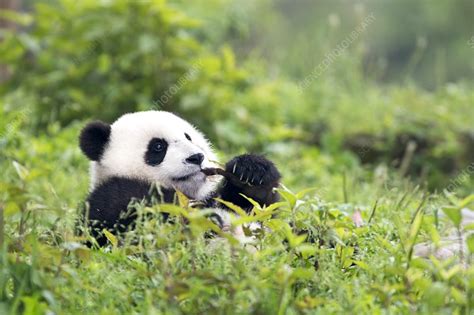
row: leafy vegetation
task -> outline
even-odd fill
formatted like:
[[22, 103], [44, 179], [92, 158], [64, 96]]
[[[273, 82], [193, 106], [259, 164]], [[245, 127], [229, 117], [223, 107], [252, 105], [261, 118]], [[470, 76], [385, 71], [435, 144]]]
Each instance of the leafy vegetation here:
[[[256, 221], [263, 222], [266, 229], [257, 234], [255, 244], [244, 247], [233, 242], [230, 234], [212, 239], [203, 238], [204, 232], [210, 228], [204, 212], [182, 207], [157, 206], [139, 209], [144, 213], [151, 213], [125, 241], [125, 245], [117, 246], [115, 237], [110, 235], [111, 247], [99, 251], [85, 248], [73, 233], [77, 215], [76, 203], [83, 198], [87, 183], [85, 164], [76, 147], [69, 146], [77, 132], [77, 127], [56, 133], [53, 142], [47, 138], [19, 140], [24, 146], [17, 153], [17, 160], [22, 154], [34, 156], [28, 168], [18, 164], [8, 167], [2, 181], [2, 191], [8, 202], [4, 205], [6, 245], [2, 257], [2, 307], [5, 312], [17, 310], [40, 314], [49, 309], [57, 313], [102, 312], [126, 313], [135, 312], [201, 313], [206, 312], [229, 313], [344, 313], [356, 310], [363, 313], [389, 311], [430, 313], [434, 311], [466, 313], [472, 306], [473, 269], [461, 265], [472, 259], [472, 253], [464, 252], [464, 261], [440, 261], [433, 257], [428, 260], [412, 256], [413, 246], [421, 240], [435, 240], [445, 233], [451, 224], [440, 216], [444, 208], [459, 214], [462, 201], [451, 202], [442, 196], [427, 196], [407, 183], [378, 179], [347, 188], [350, 203], [336, 197], [328, 202], [317, 194], [334, 185], [337, 194], [342, 194], [341, 184], [321, 185], [314, 190], [294, 194], [282, 187], [283, 202], [267, 209], [255, 209], [255, 216], [235, 218], [236, 223]], [[160, 222], [159, 211], [169, 211], [178, 218], [174, 224]], [[360, 212], [364, 225], [357, 227], [351, 217], [354, 212]], [[183, 227], [181, 218], [186, 218], [190, 223]], [[46, 158], [55, 161], [55, 165], [45, 162]]]
[[[1, 30], [0, 62], [9, 66], [11, 78], [0, 86], [0, 207], [4, 220], [0, 222], [0, 313], [46, 314], [107, 313], [196, 313], [247, 314], [418, 313], [469, 314], [474, 308], [473, 236], [466, 240], [467, 247], [447, 260], [414, 256], [415, 244], [427, 242], [437, 249], [446, 235], [469, 232], [474, 227], [461, 224], [461, 209], [473, 208], [474, 176], [474, 95], [471, 82], [460, 72], [461, 81], [447, 83], [439, 79], [437, 88], [427, 92], [409, 80], [381, 86], [367, 78], [367, 61], [362, 53], [366, 38], [355, 44], [303, 91], [298, 84], [325, 55], [309, 66], [302, 60], [268, 53], [275, 38], [286, 38], [282, 1], [264, 1], [239, 7], [237, 2], [134, 1], [119, 0], [106, 2], [61, 0], [37, 2], [30, 13], [3, 12], [1, 16], [24, 26], [16, 31]], [[252, 216], [235, 217], [235, 224], [260, 221], [265, 228], [255, 234], [255, 243], [241, 246], [227, 232], [211, 239], [203, 237], [213, 226], [204, 217], [206, 211], [196, 211], [185, 204], [136, 208], [148, 217], [119, 244], [116, 236], [109, 234], [110, 247], [98, 250], [86, 248], [74, 232], [78, 227], [78, 209], [88, 190], [87, 162], [78, 149], [77, 138], [80, 128], [90, 119], [112, 120], [124, 112], [153, 108], [175, 111], [193, 122], [211, 138], [223, 161], [239, 153], [250, 151], [264, 152], [276, 162], [283, 175], [282, 202], [265, 209], [255, 208]], [[337, 31], [325, 33], [331, 27], [325, 15], [316, 41], [329, 50], [355, 26], [357, 18], [339, 20], [330, 14], [329, 22], [341, 26]], [[315, 49], [302, 44], [303, 34], [288, 56], [296, 56]], [[161, 222], [159, 212], [168, 211], [175, 217], [174, 224]], [[254, 23], [262, 24], [270, 39], [264, 42]], [[435, 28], [423, 15], [419, 30]], [[361, 14], [359, 6], [340, 14], [354, 17]], [[414, 77], [425, 76], [429, 57]], [[453, 77], [458, 60], [453, 58], [448, 77]], [[435, 5], [432, 14], [445, 13], [444, 5]], [[455, 52], [463, 60], [467, 44]], [[337, 10], [327, 3], [320, 7], [322, 11]], [[249, 53], [252, 42], [260, 42], [253, 53]]]

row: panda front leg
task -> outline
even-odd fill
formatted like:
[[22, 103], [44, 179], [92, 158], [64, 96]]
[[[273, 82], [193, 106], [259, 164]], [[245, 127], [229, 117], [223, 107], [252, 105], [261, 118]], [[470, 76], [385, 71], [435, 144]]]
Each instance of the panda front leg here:
[[232, 175], [226, 176], [225, 181], [220, 193], [222, 199], [231, 202], [245, 210], [246, 212], [250, 212], [252, 208], [252, 204], [245, 198], [240, 194], [242, 194], [256, 201], [262, 206], [268, 205], [278, 201], [279, 197], [278, 193], [273, 189], [278, 187], [281, 176], [273, 162], [260, 155], [252, 154], [246, 154], [235, 157], [226, 164], [225, 168], [225, 172]]

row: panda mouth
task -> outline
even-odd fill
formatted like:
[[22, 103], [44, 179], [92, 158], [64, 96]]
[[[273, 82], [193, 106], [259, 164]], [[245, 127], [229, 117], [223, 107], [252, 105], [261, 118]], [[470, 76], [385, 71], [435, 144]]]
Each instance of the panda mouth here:
[[178, 177], [173, 178], [174, 181], [185, 181], [196, 175], [201, 172], [194, 172], [184, 176]]

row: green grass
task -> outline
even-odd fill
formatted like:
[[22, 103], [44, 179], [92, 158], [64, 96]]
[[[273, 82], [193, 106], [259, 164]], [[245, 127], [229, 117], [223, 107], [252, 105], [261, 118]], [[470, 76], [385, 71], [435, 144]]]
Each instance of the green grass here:
[[[282, 187], [282, 203], [272, 209], [256, 210], [258, 217], [247, 217], [246, 221], [260, 220], [267, 229], [257, 236], [255, 246], [244, 246], [234, 243], [230, 234], [209, 240], [203, 236], [209, 227], [203, 213], [184, 208], [176, 212], [176, 224], [161, 223], [159, 212], [171, 209], [165, 207], [139, 208], [140, 213], [152, 213], [151, 217], [125, 238], [124, 245], [95, 250], [85, 248], [74, 234], [79, 204], [86, 194], [88, 182], [87, 163], [77, 148], [76, 139], [80, 123], [64, 129], [50, 128], [49, 134], [33, 136], [18, 129], [3, 146], [6, 158], [2, 160], [1, 188], [5, 220], [0, 283], [0, 313], [42, 314], [49, 310], [58, 314], [95, 313], [99, 314], [122, 313], [169, 314], [192, 313], [241, 314], [416, 313], [468, 314], [473, 309], [474, 268], [461, 265], [472, 260], [472, 253], [464, 253], [463, 262], [456, 258], [446, 261], [418, 258], [412, 255], [413, 246], [420, 241], [432, 241], [454, 229], [453, 223], [440, 215], [447, 206], [458, 212], [463, 203], [454, 197], [427, 193], [388, 169], [370, 172], [361, 167], [351, 154], [343, 153], [333, 157], [315, 148], [288, 144], [293, 153], [273, 147], [270, 154], [283, 172], [285, 185], [298, 192], [309, 183], [316, 189], [296, 194]], [[355, 226], [351, 217], [358, 210], [364, 221], [364, 226]], [[182, 216], [187, 217], [191, 224], [182, 225]]]

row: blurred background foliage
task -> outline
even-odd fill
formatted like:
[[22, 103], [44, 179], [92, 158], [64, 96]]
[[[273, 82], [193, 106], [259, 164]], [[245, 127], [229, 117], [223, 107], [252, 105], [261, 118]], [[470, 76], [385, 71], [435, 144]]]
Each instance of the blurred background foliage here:
[[[289, 1], [285, 0], [239, 1], [226, 0], [196, 1], [62, 1], [25, 1], [22, 11], [3, 11], [1, 18], [16, 24], [17, 28], [1, 30], [0, 61], [8, 71], [1, 86], [3, 118], [2, 129], [12, 128], [11, 120], [34, 132], [47, 132], [52, 125], [63, 127], [90, 119], [112, 121], [125, 112], [150, 109], [162, 109], [179, 113], [200, 127], [222, 151], [233, 153], [244, 151], [282, 152], [296, 144], [299, 150], [315, 146], [335, 156], [346, 151], [352, 152], [353, 160], [371, 164], [384, 163], [390, 167], [400, 167], [405, 157], [409, 168], [401, 173], [418, 175], [433, 188], [445, 186], [447, 177], [455, 175], [472, 160], [474, 140], [473, 48], [469, 41], [473, 32], [473, 4], [470, 0], [447, 1]], [[324, 59], [340, 43], [371, 14], [375, 19], [348, 48], [305, 88], [300, 90], [299, 85]], [[412, 157], [406, 153], [410, 142], [415, 153]]]

